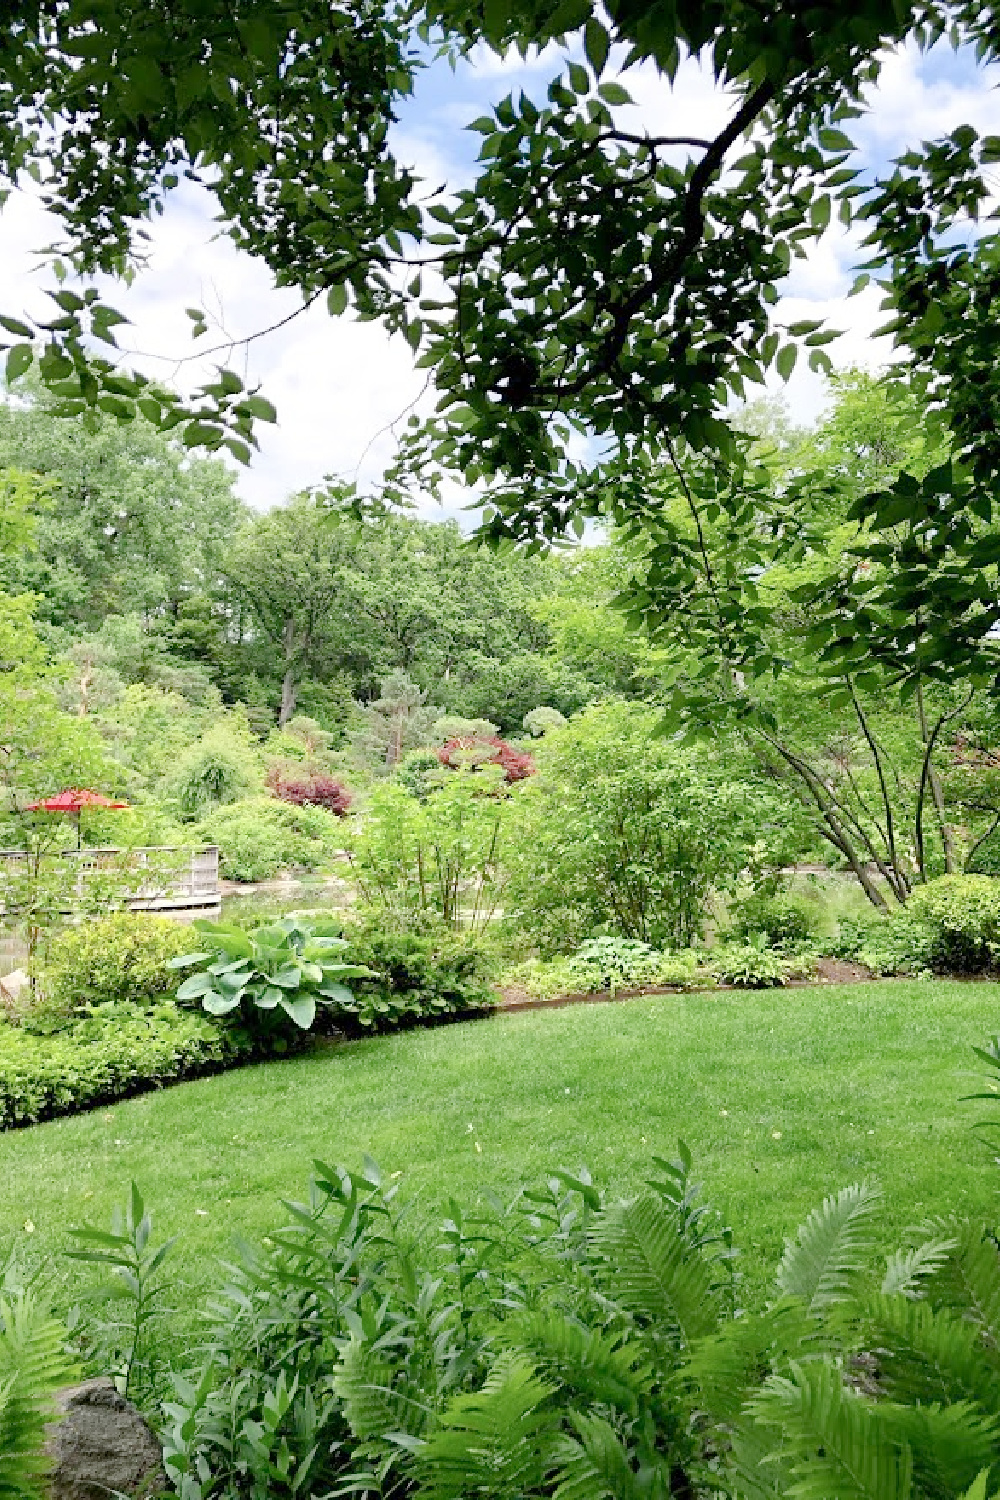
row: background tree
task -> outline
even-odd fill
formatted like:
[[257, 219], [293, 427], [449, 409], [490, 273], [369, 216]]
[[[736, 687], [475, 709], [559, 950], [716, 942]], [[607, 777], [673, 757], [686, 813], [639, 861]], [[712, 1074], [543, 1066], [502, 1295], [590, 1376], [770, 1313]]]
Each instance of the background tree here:
[[300, 682], [327, 650], [336, 645], [341, 653], [353, 630], [347, 605], [344, 570], [351, 543], [347, 523], [334, 521], [310, 496], [298, 496], [287, 505], [256, 520], [229, 548], [224, 565], [226, 576], [235, 593], [249, 605], [255, 622], [279, 654], [281, 683], [278, 723], [283, 726], [295, 713]]

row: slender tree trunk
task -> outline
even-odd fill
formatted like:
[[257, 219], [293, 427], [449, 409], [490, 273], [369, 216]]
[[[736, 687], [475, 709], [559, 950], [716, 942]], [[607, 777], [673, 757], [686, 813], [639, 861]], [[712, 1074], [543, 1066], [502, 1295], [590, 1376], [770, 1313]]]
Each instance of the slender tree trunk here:
[[282, 682], [281, 699], [278, 722], [279, 727], [283, 727], [292, 717], [295, 711], [297, 693], [295, 651], [295, 625], [293, 617], [286, 620], [283, 632], [284, 659], [286, 668]]
[[[918, 682], [916, 695], [922, 741], [926, 749], [924, 768], [934, 804], [944, 856], [946, 873], [955, 873], [958, 867], [955, 856], [953, 835], [947, 816], [942, 785], [932, 759], [935, 742], [942, 725], [952, 715], [942, 716], [931, 733], [928, 729], [922, 687]], [[923, 776], [921, 786], [921, 804], [918, 808], [918, 814], [922, 815]]]

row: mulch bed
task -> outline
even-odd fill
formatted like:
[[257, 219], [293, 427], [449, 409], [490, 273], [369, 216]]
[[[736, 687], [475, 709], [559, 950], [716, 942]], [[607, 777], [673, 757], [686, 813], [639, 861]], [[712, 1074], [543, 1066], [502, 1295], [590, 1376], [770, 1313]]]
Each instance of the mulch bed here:
[[[700, 989], [696, 986], [686, 989], [676, 986], [644, 986], [618, 989], [613, 995], [610, 991], [570, 993], [549, 999], [532, 998], [522, 987], [509, 987], [501, 989], [497, 1011], [512, 1012], [548, 1008], [560, 1008], [571, 1005], [616, 1003], [649, 996], [676, 994], [713, 993], [721, 991], [746, 990], [743, 986], [719, 984]], [[861, 963], [825, 958], [817, 961], [815, 977], [790, 981], [786, 988], [795, 988], [818, 984], [845, 984], [870, 982], [877, 977]]]

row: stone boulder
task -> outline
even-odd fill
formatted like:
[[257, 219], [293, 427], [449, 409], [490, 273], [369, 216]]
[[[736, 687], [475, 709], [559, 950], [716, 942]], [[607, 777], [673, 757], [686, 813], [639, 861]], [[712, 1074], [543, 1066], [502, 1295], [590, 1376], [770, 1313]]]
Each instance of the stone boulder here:
[[162, 1464], [162, 1451], [154, 1433], [135, 1406], [119, 1394], [111, 1381], [100, 1377], [62, 1391], [57, 1398], [58, 1419], [51, 1425], [46, 1447], [54, 1463], [49, 1478], [50, 1500], [105, 1500], [113, 1493], [145, 1499], [170, 1492]]

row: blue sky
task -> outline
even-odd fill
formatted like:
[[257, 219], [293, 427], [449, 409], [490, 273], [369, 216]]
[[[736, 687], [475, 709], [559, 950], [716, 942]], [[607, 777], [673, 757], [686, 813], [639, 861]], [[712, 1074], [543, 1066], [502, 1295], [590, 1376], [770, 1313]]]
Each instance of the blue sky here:
[[[392, 453], [391, 426], [411, 408], [430, 405], [407, 345], [375, 325], [330, 318], [319, 305], [239, 355], [234, 364], [276, 403], [279, 425], [261, 431], [261, 451], [238, 477], [238, 490], [255, 506], [266, 507], [328, 475], [373, 480]], [[146, 371], [190, 387], [211, 371], [197, 353], [205, 343], [244, 337], [286, 316], [299, 305], [295, 293], [275, 290], [265, 269], [218, 236], [209, 195], [186, 185], [151, 229], [149, 267], [130, 288], [113, 287], [110, 299], [133, 320], [120, 341]], [[970, 57], [941, 44], [925, 56], [910, 46], [888, 57], [865, 116], [851, 126], [865, 170], [879, 169], [913, 140], [929, 139], [969, 122], [982, 132], [1000, 133], [1000, 69], [987, 73]], [[470, 178], [480, 138], [463, 131], [464, 123], [487, 110], [513, 88], [541, 97], [559, 62], [551, 53], [528, 61], [478, 56], [452, 73], [445, 63], [426, 71], [401, 113], [394, 139], [399, 154], [433, 188]], [[874, 288], [849, 301], [846, 297], [860, 253], [857, 236], [836, 224], [792, 272], [777, 314], [781, 321], [823, 316], [845, 335], [828, 349], [836, 365], [884, 365], [892, 350], [870, 336], [883, 318]], [[687, 62], [672, 91], [651, 67], [633, 70], [624, 79], [637, 103], [621, 113], [627, 128], [711, 134], [725, 123], [733, 106], [695, 61]], [[0, 268], [5, 312], [44, 311], [33, 251], [55, 237], [36, 197], [15, 193], [0, 216]], [[822, 409], [825, 388], [819, 377], [797, 370], [785, 392], [793, 416], [808, 421]], [[192, 345], [185, 306], [204, 305], [217, 324], [211, 339]], [[430, 502], [427, 515], [442, 513]]]

